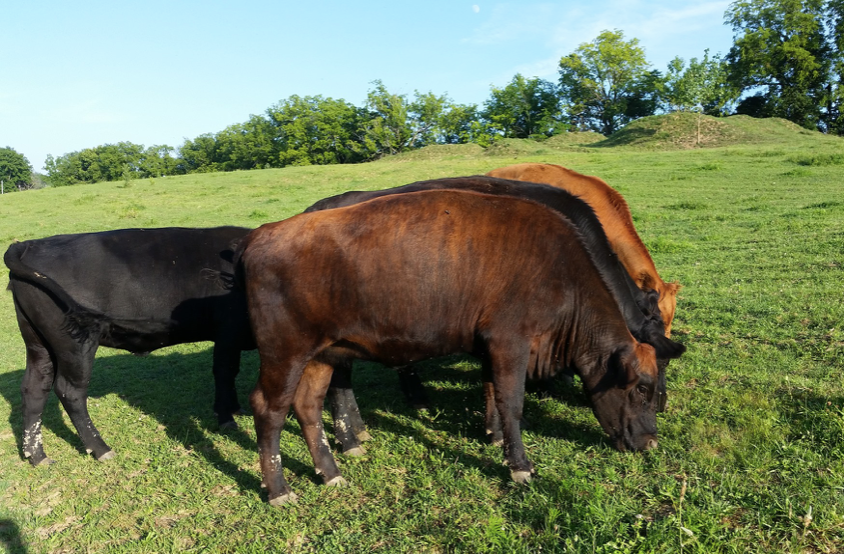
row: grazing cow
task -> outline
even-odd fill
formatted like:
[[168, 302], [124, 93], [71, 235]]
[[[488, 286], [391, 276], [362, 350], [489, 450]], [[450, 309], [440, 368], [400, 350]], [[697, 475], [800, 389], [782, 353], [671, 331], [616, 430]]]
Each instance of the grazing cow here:
[[605, 182], [597, 177], [584, 175], [558, 165], [534, 163], [523, 163], [492, 170], [487, 175], [500, 178], [548, 184], [568, 191], [578, 196], [592, 206], [604, 227], [611, 246], [638, 287], [644, 290], [655, 290], [658, 294], [660, 312], [664, 320], [666, 336], [670, 336], [671, 328], [676, 308], [676, 295], [680, 287], [677, 282], [666, 283], [660, 277], [649, 253], [636, 231], [628, 205], [622, 196]]
[[[593, 209], [581, 199], [566, 191], [551, 186], [482, 176], [472, 176], [423, 181], [380, 191], [352, 191], [321, 200], [305, 210], [306, 213], [351, 205], [384, 196], [425, 190], [446, 189], [470, 190], [484, 193], [518, 197], [539, 202], [557, 211], [569, 219], [580, 230], [580, 235], [602, 278], [618, 304], [631, 332], [637, 340], [650, 344], [656, 348], [660, 370], [657, 410], [662, 411], [666, 405], [665, 384], [665, 369], [669, 358], [676, 358], [684, 352], [685, 347], [666, 338], [655, 292], [647, 293], [638, 288], [619, 262]], [[363, 427], [362, 421], [343, 419], [345, 413], [354, 418], [359, 413], [351, 392], [350, 380], [347, 374], [350, 366], [346, 364], [335, 368], [335, 383], [343, 387], [332, 387], [332, 400], [343, 394], [348, 395], [346, 401], [350, 407], [335, 412], [335, 431], [345, 451], [359, 447], [353, 435], [345, 434], [341, 436], [343, 429], [353, 426], [358, 429]], [[412, 369], [402, 368], [399, 372], [401, 386], [406, 395], [416, 400], [424, 398], [424, 388]], [[487, 430], [495, 443], [501, 439], [501, 431], [495, 420], [487, 420]], [[487, 415], [495, 415], [488, 410]]]
[[249, 327], [243, 290], [232, 290], [232, 259], [234, 246], [251, 230], [239, 226], [204, 229], [169, 228], [157, 229], [132, 229], [51, 237], [12, 244], [5, 254], [18, 322], [26, 347], [26, 368], [21, 387], [23, 400], [23, 452], [33, 465], [48, 461], [42, 445], [41, 416], [52, 386], [89, 452], [102, 461], [114, 455], [93, 424], [87, 411], [87, 391], [95, 354], [100, 344], [140, 354], [174, 344], [199, 341], [214, 341], [213, 368], [216, 389], [214, 408], [222, 425], [234, 424], [232, 414], [240, 410], [234, 387], [242, 350], [255, 348]]
[[503, 426], [505, 456], [515, 482], [529, 481], [533, 468], [526, 456], [519, 429], [526, 375], [537, 377], [551, 374], [560, 366], [576, 367], [599, 422], [619, 450], [642, 450], [656, 447], [656, 403], [657, 365], [654, 347], [635, 341], [618, 306], [582, 244], [577, 230], [561, 214], [533, 201], [465, 191], [437, 190], [387, 196], [344, 208], [308, 213], [258, 228], [241, 243], [237, 271], [246, 288], [250, 317], [260, 356], [260, 376], [250, 399], [254, 415], [263, 479], [273, 506], [296, 499], [283, 475], [279, 449], [280, 433], [291, 405], [294, 409], [316, 467], [327, 485], [344, 484], [324, 434], [320, 411], [336, 359], [358, 357], [393, 366], [456, 352], [469, 352], [482, 358], [485, 378], [494, 388], [495, 406]]

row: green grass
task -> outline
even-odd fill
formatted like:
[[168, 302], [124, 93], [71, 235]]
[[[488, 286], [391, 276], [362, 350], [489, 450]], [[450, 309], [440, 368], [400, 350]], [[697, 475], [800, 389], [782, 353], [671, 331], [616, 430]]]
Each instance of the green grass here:
[[[33, 469], [21, 457], [20, 383], [25, 358], [9, 293], [0, 293], [0, 543], [11, 552], [685, 552], [841, 552], [844, 546], [844, 204], [839, 160], [844, 142], [788, 128], [765, 142], [735, 140], [719, 147], [686, 150], [640, 145], [610, 148], [564, 143], [514, 143], [497, 152], [447, 148], [360, 165], [285, 169], [97, 184], [0, 196], [0, 242], [87, 231], [140, 226], [254, 225], [291, 216], [324, 196], [352, 189], [378, 189], [433, 177], [472, 174], [523, 161], [553, 162], [603, 178], [622, 192], [664, 278], [682, 283], [674, 330], [689, 352], [669, 366], [669, 407], [659, 418], [660, 449], [643, 454], [618, 453], [610, 447], [578, 387], [559, 386], [559, 401], [527, 397], [525, 445], [540, 477], [528, 486], [511, 485], [500, 450], [484, 443], [479, 365], [467, 357], [428, 361], [423, 374], [433, 406], [419, 414], [403, 404], [393, 372], [367, 363], [356, 367], [354, 386], [372, 437], [364, 459], [337, 458], [351, 487], [331, 490], [320, 485], [295, 420], [289, 421], [281, 437], [286, 476], [299, 496], [298, 504], [278, 511], [265, 503], [251, 418], [239, 415], [240, 430], [220, 435], [213, 415], [210, 343], [161, 349], [145, 359], [102, 348], [95, 364], [89, 403], [93, 419], [118, 456], [102, 464], [81, 453], [81, 443], [55, 397], [45, 410], [45, 448], [57, 464]], [[243, 402], [257, 377], [257, 354], [245, 352], [238, 387]], [[759, 122], [758, 136], [777, 122]], [[738, 120], [748, 134], [754, 121]]]

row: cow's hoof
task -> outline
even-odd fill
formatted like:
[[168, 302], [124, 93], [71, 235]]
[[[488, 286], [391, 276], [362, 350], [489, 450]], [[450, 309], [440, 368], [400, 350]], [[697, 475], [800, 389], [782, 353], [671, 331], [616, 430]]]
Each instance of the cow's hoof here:
[[269, 504], [274, 507], [281, 507], [287, 504], [295, 504], [298, 498], [296, 494], [291, 492], [269, 500]]
[[346, 487], [350, 485], [347, 480], [339, 475], [324, 483], [327, 487]]
[[238, 425], [235, 420], [231, 420], [226, 422], [220, 423], [220, 431], [231, 431], [239, 429]]
[[357, 446], [359, 447], [354, 447], [347, 450], [343, 451], [343, 455], [353, 457], [360, 457], [365, 455], [366, 453], [365, 449], [361, 446]]
[[48, 457], [44, 457], [37, 461], [30, 459], [30, 462], [33, 467], [46, 466], [52, 465], [56, 463], [54, 460]]
[[368, 433], [369, 432], [365, 430], [355, 434], [358, 440], [362, 442], [372, 440], [372, 436]]
[[531, 472], [527, 471], [511, 471], [511, 476], [512, 480], [516, 483], [521, 484], [529, 483], [532, 478]]
[[110, 450], [95, 458], [99, 461], [106, 461], [111, 459], [115, 457], [116, 453], [112, 450]]

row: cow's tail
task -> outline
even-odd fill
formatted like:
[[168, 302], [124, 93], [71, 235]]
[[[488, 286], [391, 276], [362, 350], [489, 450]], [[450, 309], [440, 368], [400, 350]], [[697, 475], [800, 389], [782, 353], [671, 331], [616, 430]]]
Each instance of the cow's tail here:
[[234, 251], [232, 258], [233, 275], [232, 284], [232, 289], [245, 293], [246, 288], [245, 277], [245, 269], [243, 265], [242, 257], [249, 240], [249, 234], [247, 236], [241, 239], [233, 249]]
[[10, 245], [4, 256], [4, 262], [10, 271], [10, 277], [9, 289], [14, 293], [13, 282], [17, 280], [29, 283], [40, 288], [49, 294], [65, 314], [67, 331], [76, 339], [86, 339], [95, 329], [99, 330], [107, 324], [107, 317], [100, 312], [83, 306], [70, 296], [64, 288], [50, 277], [40, 272], [23, 262], [22, 258], [28, 247], [26, 241]]

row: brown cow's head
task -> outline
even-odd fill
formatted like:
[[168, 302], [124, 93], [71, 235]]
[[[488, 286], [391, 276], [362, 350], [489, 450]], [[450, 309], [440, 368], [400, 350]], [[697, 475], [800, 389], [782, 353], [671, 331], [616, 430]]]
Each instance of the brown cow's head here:
[[665, 333], [666, 337], [670, 337], [672, 324], [675, 315], [676, 305], [676, 296], [681, 286], [678, 282], [672, 282], [670, 283], [663, 283], [659, 291], [659, 297], [658, 306], [665, 325]]
[[596, 371], [592, 379], [587, 377], [584, 381], [591, 398], [593, 410], [599, 422], [617, 449], [638, 451], [656, 448], [657, 444], [656, 418], [658, 377], [656, 356], [652, 346], [636, 342], [634, 346], [625, 346], [613, 353], [606, 361], [605, 371]]

